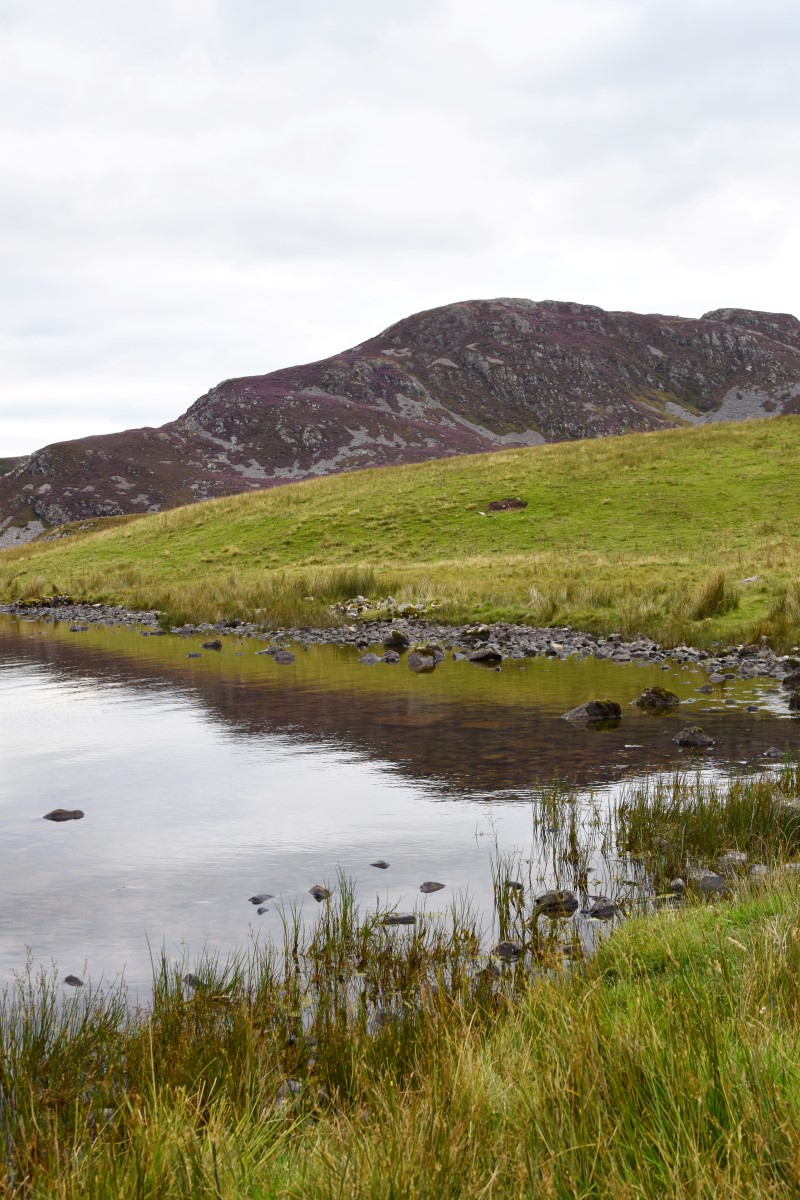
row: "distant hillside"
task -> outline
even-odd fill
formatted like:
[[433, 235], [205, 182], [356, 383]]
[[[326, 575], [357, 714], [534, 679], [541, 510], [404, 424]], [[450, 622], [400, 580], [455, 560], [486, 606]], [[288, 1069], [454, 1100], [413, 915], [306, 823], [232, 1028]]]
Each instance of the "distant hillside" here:
[[521, 299], [458, 302], [409, 317], [367, 342], [320, 362], [222, 382], [166, 426], [53, 444], [31, 455], [0, 479], [0, 546], [31, 536], [48, 526], [95, 516], [151, 512], [209, 498], [362, 467], [419, 461], [509, 446], [573, 440], [702, 423], [800, 412], [800, 322], [793, 316], [722, 308], [697, 319], [607, 312], [593, 306]]

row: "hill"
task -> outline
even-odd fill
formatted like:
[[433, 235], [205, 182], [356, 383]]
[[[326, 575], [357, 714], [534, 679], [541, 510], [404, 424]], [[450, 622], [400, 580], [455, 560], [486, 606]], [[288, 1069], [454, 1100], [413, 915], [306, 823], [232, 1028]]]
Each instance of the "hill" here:
[[0, 544], [27, 539], [46, 527], [90, 517], [152, 512], [223, 495], [258, 490], [292, 480], [366, 467], [421, 461], [511, 446], [580, 439], [800, 411], [800, 323], [792, 316], [722, 308], [699, 319], [607, 312], [593, 306], [518, 298], [456, 303], [411, 316], [364, 343], [320, 362], [221, 383], [166, 426], [53, 444], [39, 450], [0, 478]]
[[[368, 590], [370, 596], [438, 602], [438, 615], [455, 620], [506, 617], [534, 623], [558, 623], [604, 631], [644, 632], [663, 641], [749, 640], [766, 633], [779, 645], [800, 641], [800, 489], [791, 486], [800, 454], [800, 416], [517, 449], [328, 477], [194, 505], [159, 514], [84, 522], [6, 553], [0, 559], [0, 598], [60, 593], [163, 610], [170, 621], [248, 617], [283, 625], [331, 623], [330, 603]], [[517, 497], [521, 507], [492, 512], [491, 503]]]

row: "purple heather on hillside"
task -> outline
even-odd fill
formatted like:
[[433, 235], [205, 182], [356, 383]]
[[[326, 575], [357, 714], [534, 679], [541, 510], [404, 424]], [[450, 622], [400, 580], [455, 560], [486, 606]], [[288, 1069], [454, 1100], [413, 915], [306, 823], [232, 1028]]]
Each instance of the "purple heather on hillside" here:
[[225, 494], [260, 489], [311, 476], [515, 446], [800, 412], [800, 323], [794, 316], [735, 309], [718, 309], [698, 319], [610, 312], [588, 305], [519, 299], [494, 299], [451, 304], [406, 318], [367, 342], [322, 361], [221, 383], [195, 402], [182, 416], [158, 429], [147, 428], [53, 444], [34, 453], [0, 478], [0, 546], [27, 539], [46, 527], [92, 516], [154, 511]]

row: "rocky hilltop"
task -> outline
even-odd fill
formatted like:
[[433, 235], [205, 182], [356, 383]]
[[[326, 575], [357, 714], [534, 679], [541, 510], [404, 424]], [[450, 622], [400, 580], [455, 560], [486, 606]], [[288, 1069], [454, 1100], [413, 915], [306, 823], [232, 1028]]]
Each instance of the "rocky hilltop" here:
[[495, 299], [452, 304], [411, 316], [363, 344], [319, 362], [223, 382], [201, 397], [178, 419], [163, 426], [51, 444], [18, 463], [0, 478], [0, 545], [29, 539], [46, 527], [93, 516], [145, 512], [318, 475], [377, 465], [396, 464], [497, 448], [661, 429], [678, 425], [800, 412], [800, 323], [794, 316], [723, 308], [695, 319], [605, 311], [589, 305], [519, 299]]

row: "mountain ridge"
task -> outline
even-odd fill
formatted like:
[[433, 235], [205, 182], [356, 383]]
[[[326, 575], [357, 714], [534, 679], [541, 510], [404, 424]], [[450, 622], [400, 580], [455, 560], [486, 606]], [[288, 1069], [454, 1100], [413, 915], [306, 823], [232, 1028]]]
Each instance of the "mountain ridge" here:
[[362, 467], [416, 461], [499, 448], [800, 412], [800, 322], [793, 315], [734, 308], [715, 309], [698, 318], [616, 312], [572, 302], [500, 298], [457, 302], [405, 317], [375, 336], [329, 358], [268, 373], [223, 380], [166, 425], [82, 438], [43, 447], [0, 477], [0, 545], [19, 544], [50, 526], [97, 516], [156, 511], [199, 500]]

